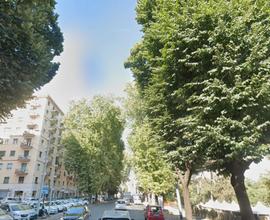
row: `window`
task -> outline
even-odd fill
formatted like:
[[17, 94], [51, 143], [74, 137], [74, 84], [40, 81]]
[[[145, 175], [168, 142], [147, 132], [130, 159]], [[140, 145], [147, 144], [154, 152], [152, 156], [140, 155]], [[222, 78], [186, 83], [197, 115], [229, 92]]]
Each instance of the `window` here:
[[44, 144], [44, 140], [42, 138], [41, 143]]
[[6, 151], [0, 151], [0, 158], [5, 156]]
[[21, 171], [26, 172], [27, 167], [27, 163], [22, 163], [21, 166]]
[[12, 163], [7, 163], [7, 170], [11, 170], [13, 165]]
[[39, 152], [39, 158], [43, 157], [42, 156], [42, 152]]
[[10, 151], [10, 157], [14, 157], [15, 155], [15, 151]]
[[25, 183], [24, 182], [24, 177], [19, 177], [18, 179], [18, 183], [21, 184]]
[[35, 184], [38, 184], [38, 177], [35, 177]]
[[26, 144], [27, 146], [31, 146], [31, 143], [32, 139], [31, 138], [27, 138], [26, 140]]
[[7, 139], [5, 139], [4, 143], [7, 144], [9, 143], [9, 140]]
[[0, 163], [0, 169], [1, 171], [3, 167], [3, 163]]
[[4, 184], [8, 184], [9, 182], [9, 177], [4, 177], [4, 181], [3, 182]]
[[18, 144], [18, 138], [14, 138], [13, 140], [13, 144]]
[[30, 151], [26, 150], [24, 152], [24, 157], [28, 157], [29, 156], [29, 152]]
[[37, 171], [41, 170], [40, 169], [40, 164], [38, 164], [37, 167]]

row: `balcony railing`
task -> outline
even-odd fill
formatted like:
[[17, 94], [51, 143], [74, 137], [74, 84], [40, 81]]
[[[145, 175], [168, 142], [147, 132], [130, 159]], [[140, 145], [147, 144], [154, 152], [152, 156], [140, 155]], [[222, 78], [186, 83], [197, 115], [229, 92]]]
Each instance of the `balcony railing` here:
[[25, 131], [23, 134], [24, 137], [34, 137], [36, 135], [30, 132], [26, 131]]
[[18, 159], [20, 162], [29, 162], [30, 161], [30, 157], [28, 156], [19, 156]]
[[16, 175], [23, 176], [27, 175], [28, 173], [27, 169], [21, 169], [23, 168], [19, 169], [16, 169], [15, 172]]
[[36, 113], [31, 113], [30, 116], [31, 119], [35, 119], [39, 117], [40, 115]]
[[33, 129], [37, 128], [37, 124], [35, 123], [31, 123], [27, 124], [27, 126], [28, 129]]
[[27, 150], [29, 150], [33, 148], [34, 147], [27, 143], [21, 143], [21, 145], [20, 145], [22, 149]]

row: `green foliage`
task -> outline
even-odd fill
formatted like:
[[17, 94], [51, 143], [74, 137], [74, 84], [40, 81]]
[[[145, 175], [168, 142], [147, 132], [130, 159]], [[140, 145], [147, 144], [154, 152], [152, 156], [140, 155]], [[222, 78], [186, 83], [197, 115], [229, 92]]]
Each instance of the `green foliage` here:
[[63, 143], [66, 149], [65, 162], [67, 169], [75, 173], [79, 185], [82, 191], [91, 194], [102, 192], [114, 193], [117, 191], [122, 179], [123, 159], [123, 155], [124, 145], [121, 139], [124, 125], [119, 107], [114, 104], [113, 100], [98, 96], [90, 103], [84, 100], [73, 104], [64, 121], [65, 131], [63, 137]]
[[58, 16], [54, 13], [55, 1], [51, 0], [42, 1], [36, 0], [28, 1], [6, 0], [1, 2], [0, 7], [0, 57], [0, 100], [1, 104], [0, 111], [0, 120], [8, 115], [12, 109], [23, 106], [26, 100], [31, 98], [33, 91], [39, 88], [50, 81], [54, 76], [59, 67], [58, 63], [53, 62], [54, 57], [58, 55], [62, 52], [63, 48], [62, 44], [63, 38], [57, 23]]
[[270, 2], [266, 0], [255, 1], [249, 0], [238, 1], [234, 0], [227, 1], [221, 0], [212, 1], [200, 0], [181, 1], [169, 0], [139, 0], [137, 10], [137, 20], [142, 25], [143, 35], [142, 40], [132, 49], [131, 54], [125, 66], [131, 69], [138, 87], [146, 105], [146, 114], [151, 127], [151, 131], [157, 136], [162, 149], [168, 152], [167, 157], [174, 166], [182, 171], [195, 171], [206, 167], [226, 176], [231, 175], [240, 205], [242, 217], [252, 216], [247, 197], [240, 197], [245, 194], [244, 173], [252, 162], [258, 163], [270, 150], [269, 146], [270, 90]]
[[269, 173], [259, 177], [261, 178], [257, 181], [250, 181], [252, 180], [247, 181], [247, 192], [249, 196], [250, 200], [253, 205], [255, 205], [258, 203], [256, 202], [261, 202], [268, 206], [270, 205], [270, 177]]
[[125, 104], [126, 106], [128, 119], [130, 120], [132, 130], [128, 138], [129, 144], [133, 152], [132, 159], [135, 170], [139, 183], [139, 187], [142, 192], [147, 193], [153, 193], [157, 195], [161, 195], [165, 194], [171, 190], [174, 186], [175, 182], [175, 178], [172, 172], [170, 164], [166, 160], [164, 152], [160, 146], [160, 144], [157, 139], [157, 136], [152, 132], [146, 117], [145, 112], [145, 106], [143, 101], [140, 97], [138, 90], [135, 85], [129, 85], [127, 88], [127, 92], [128, 96]]
[[228, 177], [218, 176], [211, 180], [211, 179], [200, 177], [194, 178], [191, 182], [190, 188], [191, 198], [193, 204], [199, 204], [200, 202], [204, 203], [212, 199], [220, 201], [220, 202], [225, 201], [229, 202], [236, 201], [236, 199], [234, 191], [231, 185], [230, 180]]
[[135, 168], [141, 190], [146, 193], [153, 193], [157, 195], [163, 195], [172, 190], [175, 185], [175, 178], [169, 165], [164, 156], [165, 155], [161, 148], [160, 149], [159, 144], [155, 139], [155, 137], [146, 121], [138, 126], [133, 128], [133, 132], [129, 138], [129, 143], [132, 148]]

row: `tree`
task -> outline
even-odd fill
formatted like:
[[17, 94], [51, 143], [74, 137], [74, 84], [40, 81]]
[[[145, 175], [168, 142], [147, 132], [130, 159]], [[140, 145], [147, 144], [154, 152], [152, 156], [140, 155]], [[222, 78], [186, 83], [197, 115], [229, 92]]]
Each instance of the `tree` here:
[[72, 172], [76, 175], [81, 191], [90, 194], [105, 192], [112, 194], [116, 193], [121, 182], [122, 178], [122, 174], [123, 164], [122, 165], [124, 145], [121, 139], [123, 130], [124, 122], [122, 118], [120, 109], [114, 104], [113, 100], [97, 96], [89, 103], [84, 100], [73, 104], [64, 121], [65, 131], [63, 137], [63, 143], [66, 149], [65, 158], [65, 164], [68, 170]]
[[133, 165], [138, 178], [139, 187], [142, 192], [146, 194], [153, 194], [157, 196], [164, 195], [173, 189], [175, 184], [175, 178], [173, 174], [169, 163], [164, 156], [164, 151], [160, 147], [160, 145], [156, 138], [155, 134], [151, 132], [151, 128], [147, 120], [145, 113], [145, 106], [135, 85], [128, 85], [126, 91], [128, 95], [125, 101], [125, 105], [127, 112], [127, 116], [131, 126], [131, 132], [128, 138], [129, 145], [132, 151], [132, 157]]
[[[240, 208], [242, 219], [254, 219], [245, 186], [244, 173], [252, 162], [259, 162], [269, 151], [269, 128], [270, 104], [269, 57], [270, 53], [269, 46], [270, 25], [269, 14], [269, 1], [262, 0], [255, 3], [251, 0], [211, 1], [202, 0], [196, 1], [185, 1], [139, 0], [137, 8], [137, 20], [141, 24], [144, 35], [141, 42], [134, 47], [126, 64], [132, 71], [136, 81], [147, 104], [149, 120], [153, 129], [165, 144], [164, 148], [168, 151], [168, 156], [180, 173], [184, 171], [186, 175], [182, 183], [187, 187], [190, 179], [190, 174], [199, 168], [206, 167], [223, 175], [231, 177], [231, 183], [234, 189]], [[190, 207], [186, 206], [189, 198], [185, 198], [185, 207], [188, 214], [187, 218], [192, 220]], [[180, 179], [184, 178], [179, 174]]]
[[26, 100], [31, 98], [33, 92], [51, 80], [54, 76], [60, 64], [53, 62], [54, 57], [60, 55], [63, 49], [63, 37], [57, 22], [58, 17], [54, 10], [56, 4], [54, 0], [41, 1], [35, 0], [30, 1], [12, 0], [6, 0], [1, 2], [0, 9], [0, 36], [1, 34], [0, 43], [0, 100], [1, 104], [0, 111], [0, 120], [8, 116], [11, 110], [24, 105]]

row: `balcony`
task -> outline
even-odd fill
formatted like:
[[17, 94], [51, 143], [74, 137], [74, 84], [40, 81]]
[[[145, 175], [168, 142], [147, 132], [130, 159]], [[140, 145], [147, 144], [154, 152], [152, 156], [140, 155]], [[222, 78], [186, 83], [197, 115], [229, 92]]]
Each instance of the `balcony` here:
[[24, 150], [31, 150], [33, 147], [29, 144], [25, 143], [21, 143], [20, 147]]
[[25, 162], [29, 162], [30, 161], [30, 157], [28, 156], [19, 156], [18, 159], [19, 161], [25, 163]]
[[20, 168], [22, 169], [17, 169], [15, 170], [15, 174], [19, 176], [26, 176], [28, 173], [27, 169], [24, 169]]
[[37, 128], [37, 124], [35, 123], [28, 123], [27, 126], [28, 129], [36, 129]]
[[41, 107], [41, 105], [36, 103], [32, 103], [34, 104], [31, 104], [31, 109], [36, 110], [36, 109]]
[[36, 135], [30, 132], [26, 131], [23, 133], [23, 136], [27, 138], [31, 138], [35, 136]]
[[40, 115], [36, 113], [30, 113], [30, 118], [33, 119], [37, 119]]

